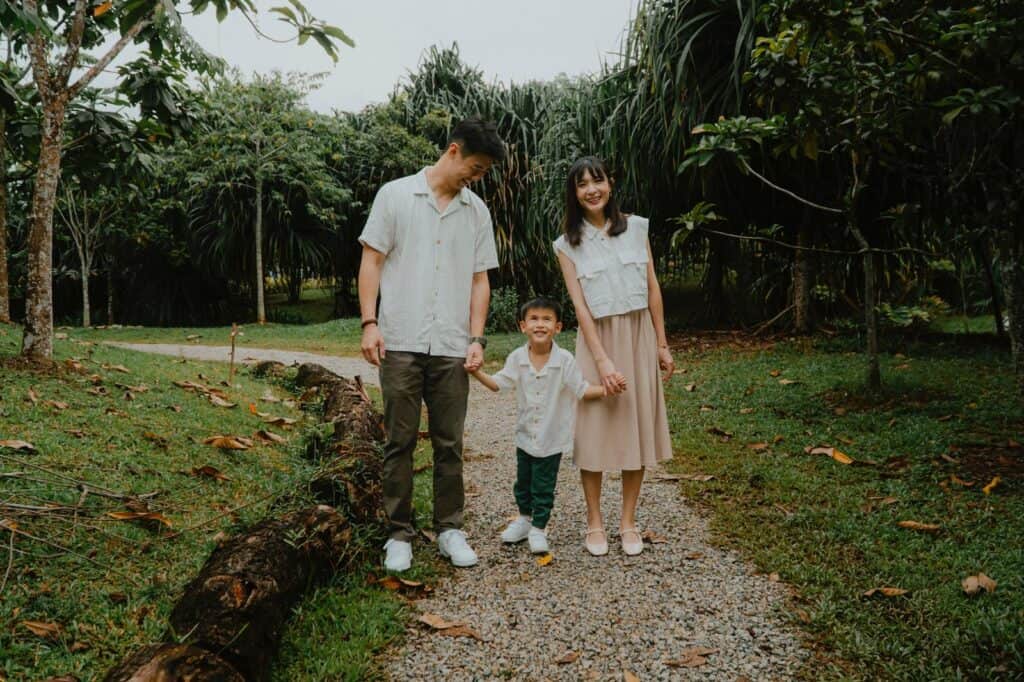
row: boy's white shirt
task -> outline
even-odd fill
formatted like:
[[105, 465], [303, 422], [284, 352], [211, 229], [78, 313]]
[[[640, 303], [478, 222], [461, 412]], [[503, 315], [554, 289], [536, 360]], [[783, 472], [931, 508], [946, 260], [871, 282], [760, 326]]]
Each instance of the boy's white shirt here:
[[492, 377], [500, 389], [516, 388], [517, 404], [516, 446], [535, 457], [544, 457], [572, 451], [577, 403], [583, 396], [588, 386], [572, 354], [553, 342], [549, 360], [541, 370], [536, 371], [530, 361], [528, 345], [521, 346], [510, 353], [503, 368]]

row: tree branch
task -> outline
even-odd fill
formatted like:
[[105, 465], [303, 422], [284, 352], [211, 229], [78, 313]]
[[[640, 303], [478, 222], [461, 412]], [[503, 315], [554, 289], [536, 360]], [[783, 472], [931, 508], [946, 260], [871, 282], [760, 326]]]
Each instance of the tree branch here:
[[133, 26], [90, 68], [67, 90], [68, 100], [72, 99], [94, 79], [124, 48], [131, 41], [145, 28], [152, 22], [152, 18], [145, 18], [140, 20]]
[[67, 44], [67, 50], [61, 66], [57, 71], [55, 79], [58, 88], [64, 88], [67, 84], [73, 69], [77, 64], [85, 27], [85, 18], [87, 6], [87, 0], [76, 0], [71, 26], [66, 40]]
[[773, 183], [768, 179], [754, 170], [746, 160], [740, 156], [737, 156], [744, 170], [752, 174], [762, 182], [772, 188], [810, 207], [837, 214], [844, 214], [843, 210], [821, 205], [804, 198], [787, 189]]

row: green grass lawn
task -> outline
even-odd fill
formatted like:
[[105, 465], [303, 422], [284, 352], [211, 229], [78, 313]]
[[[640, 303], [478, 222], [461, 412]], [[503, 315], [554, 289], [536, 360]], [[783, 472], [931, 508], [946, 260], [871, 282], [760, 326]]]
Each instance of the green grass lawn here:
[[[865, 362], [842, 341], [699, 347], [690, 343], [678, 357], [686, 373], [673, 380], [667, 394], [676, 453], [673, 468], [681, 473], [713, 475], [712, 481], [682, 481], [683, 494], [709, 512], [716, 541], [745, 553], [766, 573], [775, 572], [795, 590], [789, 616], [810, 634], [817, 653], [803, 673], [808, 679], [1012, 679], [1024, 669], [1024, 451], [1024, 404], [1013, 394], [1008, 354], [983, 350], [961, 352], [953, 347], [915, 347], [883, 359], [884, 393], [871, 397], [860, 390]], [[962, 592], [960, 580], [981, 571], [999, 582], [995, 593], [969, 597]], [[804, 454], [811, 446], [833, 446], [856, 461], [846, 466], [826, 455]], [[864, 597], [863, 593], [875, 587], [896, 587], [910, 591], [899, 597]], [[896, 524], [908, 520], [939, 525], [936, 533], [914, 532]], [[981, 490], [998, 474], [1000, 481], [987, 495]]]
[[[865, 365], [852, 337], [755, 343], [738, 336], [675, 337], [680, 373], [666, 389], [676, 453], [673, 470], [714, 478], [680, 482], [685, 497], [708, 513], [715, 541], [740, 552], [766, 573], [777, 573], [794, 593], [785, 615], [806, 632], [815, 654], [803, 672], [806, 679], [1014, 679], [1024, 665], [1024, 455], [1024, 403], [1013, 393], [1008, 352], [972, 337], [929, 338], [929, 345], [887, 345], [893, 352], [883, 355], [884, 392], [871, 396], [861, 390]], [[90, 383], [76, 374], [62, 380], [17, 374], [0, 389], [4, 437], [32, 440], [40, 451], [35, 459], [84, 478], [97, 474], [110, 487], [143, 491], [159, 487], [169, 516], [179, 527], [208, 517], [217, 506], [255, 499], [279, 486], [290, 487], [309, 474], [309, 465], [289, 450], [252, 458], [222, 454], [193, 442], [213, 429], [252, 430], [251, 414], [216, 408], [166, 385], [172, 378], [221, 377], [224, 367], [133, 354], [75, 342], [117, 336], [164, 341], [186, 330], [78, 330], [57, 345], [60, 356], [95, 354], [87, 365], [113, 381], [154, 386], [126, 406], [117, 394], [102, 399], [80, 394]], [[0, 607], [21, 609], [14, 620], [55, 620], [67, 628], [59, 642], [42, 640], [16, 625], [0, 636], [0, 656], [8, 676], [37, 665], [49, 675], [95, 671], [139, 643], [155, 638], [177, 591], [207, 557], [218, 523], [179, 538], [173, 546], [136, 527], [114, 524], [102, 530], [129, 535], [129, 540], [76, 545], [84, 531], [54, 526], [68, 544], [129, 568], [148, 584], [138, 589], [80, 560], [19, 541], [12, 582], [0, 596]], [[400, 599], [367, 582], [375, 566], [318, 590], [302, 604], [288, 629], [274, 677], [279, 680], [357, 679], [373, 672], [375, 651], [402, 634], [406, 610]], [[350, 320], [299, 328], [271, 325], [258, 329], [267, 345], [313, 351], [302, 340], [325, 336], [331, 324], [357, 346], [358, 326]], [[421, 526], [430, 526], [430, 470], [417, 475], [416, 507]], [[413, 578], [430, 583], [448, 570], [428, 552], [419, 551]], [[509, 333], [492, 337], [487, 360], [493, 370], [523, 337]], [[960, 580], [981, 571], [999, 583], [994, 593], [967, 597]], [[233, 478], [220, 484], [174, 473], [207, 462]], [[242, 376], [237, 401], [251, 401], [267, 387]], [[24, 402], [30, 386], [39, 400], [58, 399], [72, 404], [62, 412]], [[825, 455], [805, 454], [813, 446], [834, 446], [854, 460], [849, 466]], [[73, 503], [78, 491], [46, 487], [32, 495]], [[146, 430], [171, 436], [168, 452], [137, 437]], [[924, 533], [898, 527], [900, 520], [939, 525], [938, 532]], [[877, 586], [908, 590], [897, 597], [863, 596]], [[16, 351], [14, 332], [0, 338], [0, 355]], [[0, 492], [23, 492], [25, 483], [0, 479]], [[263, 513], [258, 504], [239, 513], [239, 525]], [[131, 376], [100, 369], [104, 363], [128, 365]], [[110, 591], [130, 593], [128, 603], [111, 603]], [[430, 461], [426, 441], [416, 455], [419, 466]], [[154, 585], [149, 577], [162, 571], [173, 577]], [[169, 401], [189, 407], [178, 414], [165, 409]], [[574, 348], [572, 333], [558, 338], [563, 347]], [[104, 415], [108, 404], [129, 416]], [[997, 476], [1001, 479], [987, 495], [981, 490]], [[80, 427], [88, 433], [81, 439], [67, 433]], [[91, 648], [70, 652], [79, 639]], [[110, 501], [88, 499], [99, 510]], [[100, 621], [117, 627], [100, 632]]]
[[[281, 400], [290, 397], [285, 384], [256, 380], [243, 370], [229, 387], [219, 384], [227, 375], [226, 365], [177, 360], [105, 347], [75, 338], [56, 340], [56, 357], [65, 367], [59, 373], [35, 371], [11, 362], [20, 345], [20, 329], [0, 326], [0, 438], [32, 443], [34, 450], [0, 447], [0, 611], [7, 616], [0, 632], [0, 680], [33, 680], [65, 675], [94, 680], [138, 646], [162, 640], [173, 603], [213, 550], [219, 533], [235, 533], [263, 517], [311, 503], [304, 490], [316, 466], [302, 456], [304, 431], [317, 428], [315, 414], [305, 418], [298, 408], [260, 400], [268, 390]], [[369, 582], [376, 565], [374, 547], [367, 565], [322, 588], [302, 606], [287, 631], [276, 680], [364, 679], [373, 672], [373, 653], [403, 633], [406, 607], [399, 597]], [[148, 505], [171, 525], [152, 528], [108, 516], [126, 508], [112, 493], [149, 494]], [[263, 427], [289, 439], [283, 446], [256, 442], [250, 450], [226, 452], [201, 442], [212, 435], [251, 435]], [[189, 380], [221, 388], [236, 408], [219, 407], [171, 382]], [[417, 508], [420, 519], [430, 519], [428, 470], [417, 477]], [[300, 420], [290, 431], [269, 426], [247, 408], [251, 402], [260, 411]], [[436, 580], [437, 565], [424, 559], [416, 571], [421, 580]], [[227, 480], [194, 473], [210, 466]], [[430, 460], [428, 443], [416, 454], [420, 462]]]

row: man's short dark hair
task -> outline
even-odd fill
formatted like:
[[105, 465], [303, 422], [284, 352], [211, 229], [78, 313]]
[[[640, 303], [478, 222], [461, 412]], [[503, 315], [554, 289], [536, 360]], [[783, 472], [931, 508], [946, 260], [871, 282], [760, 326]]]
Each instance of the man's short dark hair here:
[[552, 310], [555, 314], [555, 318], [556, 322], [560, 322], [562, 317], [562, 308], [559, 302], [553, 299], [541, 296], [528, 301], [521, 306], [519, 312], [519, 321], [524, 321], [531, 310]]
[[459, 144], [463, 156], [479, 154], [489, 157], [497, 164], [502, 162], [505, 157], [505, 147], [494, 123], [475, 116], [463, 120], [456, 124], [449, 135], [448, 144], [455, 143]]

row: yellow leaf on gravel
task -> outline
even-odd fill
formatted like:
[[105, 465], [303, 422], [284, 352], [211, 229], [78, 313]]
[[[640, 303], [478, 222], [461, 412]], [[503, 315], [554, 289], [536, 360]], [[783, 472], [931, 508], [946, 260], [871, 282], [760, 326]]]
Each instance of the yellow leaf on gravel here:
[[623, 670], [623, 678], [624, 682], [640, 682], [640, 679], [634, 674], [627, 670]]
[[924, 523], [912, 520], [905, 520], [897, 522], [897, 525], [902, 528], [923, 532], [936, 533], [940, 531], [941, 529], [940, 525]]
[[560, 657], [555, 661], [556, 664], [561, 665], [570, 664], [576, 661], [579, 657], [579, 653], [574, 651], [568, 651]]
[[535, 559], [538, 566], [546, 566], [550, 564], [553, 560], [553, 554], [547, 553]]
[[982, 489], [983, 493], [987, 495], [990, 494], [993, 489], [998, 486], [1001, 480], [1000, 476], [997, 475], [985, 486]]
[[425, 613], [418, 618], [418, 622], [425, 624], [436, 630], [442, 630], [463, 625], [461, 622], [450, 622], [437, 615], [429, 613]]

